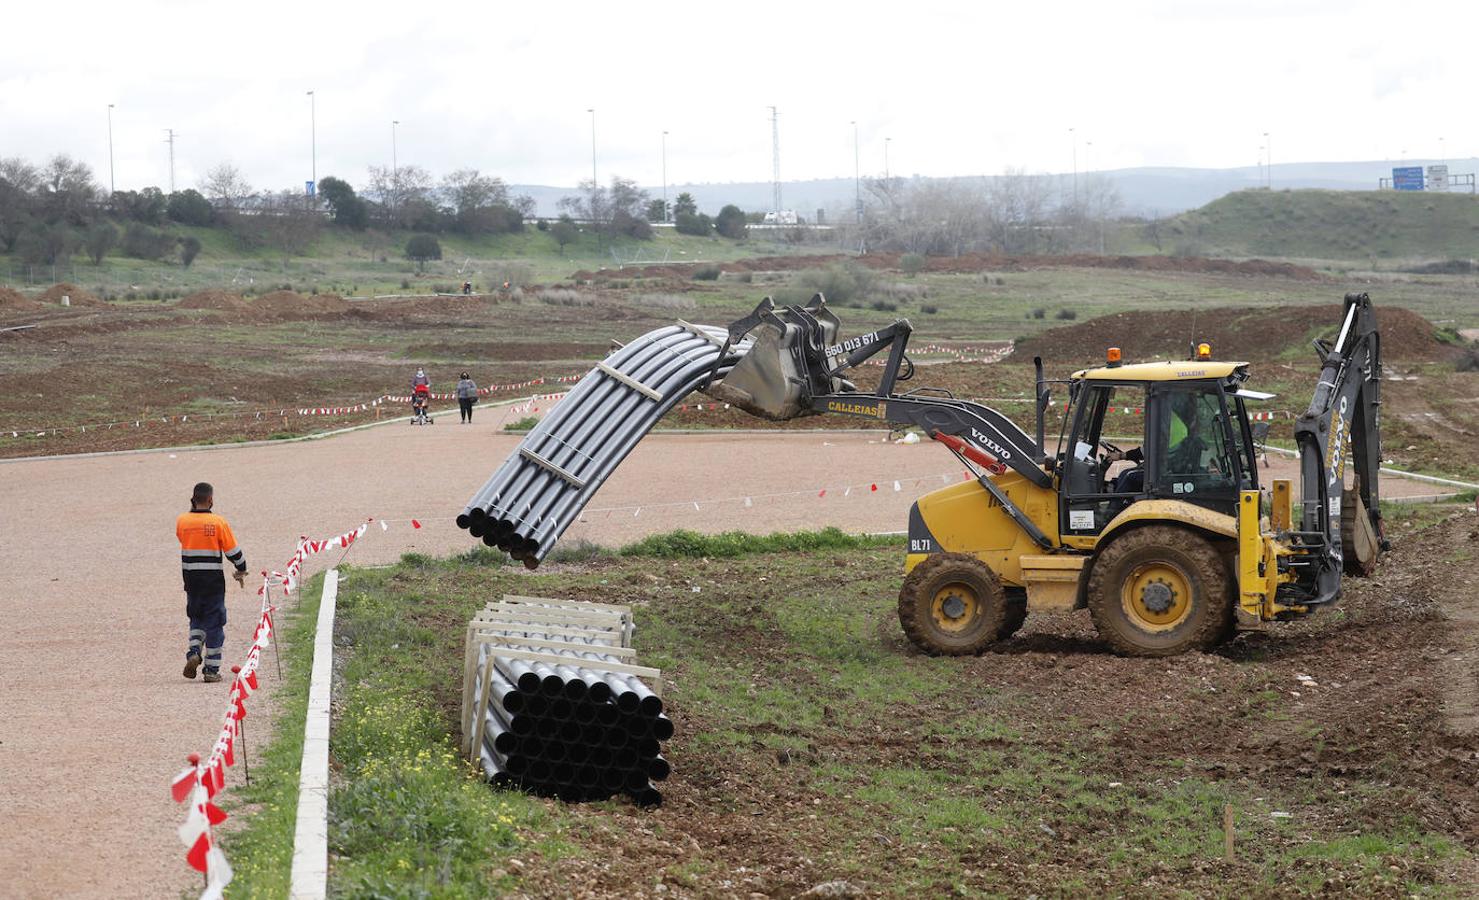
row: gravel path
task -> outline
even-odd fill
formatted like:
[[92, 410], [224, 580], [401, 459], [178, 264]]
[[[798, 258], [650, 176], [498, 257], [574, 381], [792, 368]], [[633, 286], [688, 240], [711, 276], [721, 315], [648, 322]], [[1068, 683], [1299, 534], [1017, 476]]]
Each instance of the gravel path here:
[[[184, 681], [179, 672], [186, 627], [172, 525], [197, 480], [215, 483], [219, 511], [231, 521], [253, 571], [282, 567], [301, 533], [320, 537], [346, 530], [370, 516], [395, 521], [389, 533], [372, 530], [348, 558], [359, 564], [393, 561], [406, 551], [440, 554], [465, 550], [474, 543], [451, 522], [466, 500], [518, 441], [496, 432], [493, 418], [466, 428], [445, 416], [432, 428], [390, 425], [314, 442], [0, 464], [0, 558], [5, 566], [0, 586], [0, 799], [0, 892], [9, 896], [158, 897], [197, 885], [173, 831], [183, 816], [166, 787], [190, 750], [207, 751], [222, 715], [226, 686]], [[612, 544], [675, 528], [766, 531], [835, 525], [851, 530], [902, 530], [911, 499], [959, 471], [952, 458], [938, 447], [893, 445], [861, 433], [715, 435], [649, 436], [596, 496], [587, 519], [565, 535]], [[229, 584], [228, 664], [241, 659], [256, 612], [256, 597]], [[1427, 486], [1386, 480], [1387, 496], [1432, 493]], [[264, 735], [255, 725], [249, 734], [254, 755]], [[1275, 459], [1276, 472], [1293, 475], [1293, 464]], [[414, 516], [426, 526], [415, 532], [404, 521]], [[310, 572], [334, 561], [322, 556]]]

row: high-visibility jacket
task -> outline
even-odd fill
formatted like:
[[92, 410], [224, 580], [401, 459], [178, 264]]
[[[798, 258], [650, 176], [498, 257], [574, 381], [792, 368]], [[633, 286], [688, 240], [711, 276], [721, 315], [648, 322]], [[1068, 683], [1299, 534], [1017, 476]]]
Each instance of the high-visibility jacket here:
[[246, 561], [229, 525], [223, 517], [208, 511], [192, 510], [177, 517], [176, 531], [181, 549], [182, 572], [185, 586], [211, 587], [217, 585], [224, 586], [223, 558], [230, 561], [238, 571], [246, 572]]

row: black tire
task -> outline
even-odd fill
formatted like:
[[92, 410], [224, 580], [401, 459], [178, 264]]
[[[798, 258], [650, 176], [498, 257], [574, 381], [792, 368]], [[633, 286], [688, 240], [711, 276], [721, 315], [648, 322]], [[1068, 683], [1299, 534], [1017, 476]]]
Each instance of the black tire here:
[[900, 623], [906, 635], [923, 652], [933, 655], [976, 655], [999, 639], [1007, 619], [1007, 606], [1000, 583], [990, 568], [972, 555], [960, 553], [941, 553], [929, 556], [906, 576], [900, 593], [898, 609]]
[[1144, 526], [1115, 537], [1097, 553], [1088, 584], [1088, 606], [1098, 633], [1116, 653], [1131, 656], [1161, 657], [1214, 647], [1224, 641], [1231, 631], [1233, 596], [1226, 564], [1208, 540], [1187, 528], [1170, 525]]

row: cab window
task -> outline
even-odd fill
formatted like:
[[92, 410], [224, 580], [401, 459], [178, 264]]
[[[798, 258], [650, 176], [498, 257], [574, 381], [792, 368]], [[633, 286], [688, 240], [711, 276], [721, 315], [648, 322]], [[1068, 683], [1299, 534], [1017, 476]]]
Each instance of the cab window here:
[[1229, 426], [1221, 391], [1204, 389], [1170, 389], [1161, 395], [1153, 443], [1156, 448], [1156, 480], [1161, 494], [1175, 496], [1222, 493], [1235, 488], [1240, 474], [1237, 457], [1240, 450]]

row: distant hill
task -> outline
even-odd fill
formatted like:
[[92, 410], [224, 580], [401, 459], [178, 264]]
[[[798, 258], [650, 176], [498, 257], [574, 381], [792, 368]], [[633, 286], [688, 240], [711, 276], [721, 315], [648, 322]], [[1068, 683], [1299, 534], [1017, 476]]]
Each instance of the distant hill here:
[[[1147, 167], [1101, 171], [1094, 173], [1109, 178], [1118, 188], [1125, 212], [1133, 215], [1166, 216], [1197, 208], [1230, 193], [1264, 185], [1265, 171], [1257, 165], [1224, 169]], [[1427, 166], [1438, 160], [1416, 159], [1399, 162], [1389, 161], [1329, 162], [1275, 164], [1272, 168], [1273, 189], [1321, 189], [1343, 191], [1372, 191], [1381, 178], [1390, 176], [1393, 165]], [[782, 182], [783, 206], [812, 219], [818, 209], [825, 209], [830, 216], [848, 215], [855, 200], [855, 183], [851, 177]], [[769, 210], [772, 204], [772, 184], [766, 181], [699, 184], [672, 184], [667, 187], [670, 201], [683, 191], [693, 195], [701, 211], [714, 215], [722, 206], [733, 203], [747, 210]], [[518, 185], [513, 191], [528, 194], [536, 200], [539, 216], [557, 216], [559, 199], [575, 192], [573, 187]], [[1479, 172], [1479, 158], [1447, 160], [1453, 174]], [[661, 196], [661, 185], [645, 186], [653, 197]], [[984, 181], [991, 176], [968, 175], [960, 177]], [[1071, 178], [1071, 173], [1054, 173], [1062, 178]]]
[[1180, 214], [1161, 226], [1162, 252], [1199, 255], [1332, 259], [1473, 259], [1479, 256], [1479, 198], [1466, 194], [1438, 194], [1385, 191], [1342, 191], [1320, 190], [1280, 191], [1245, 190], [1231, 193], [1197, 209]]

